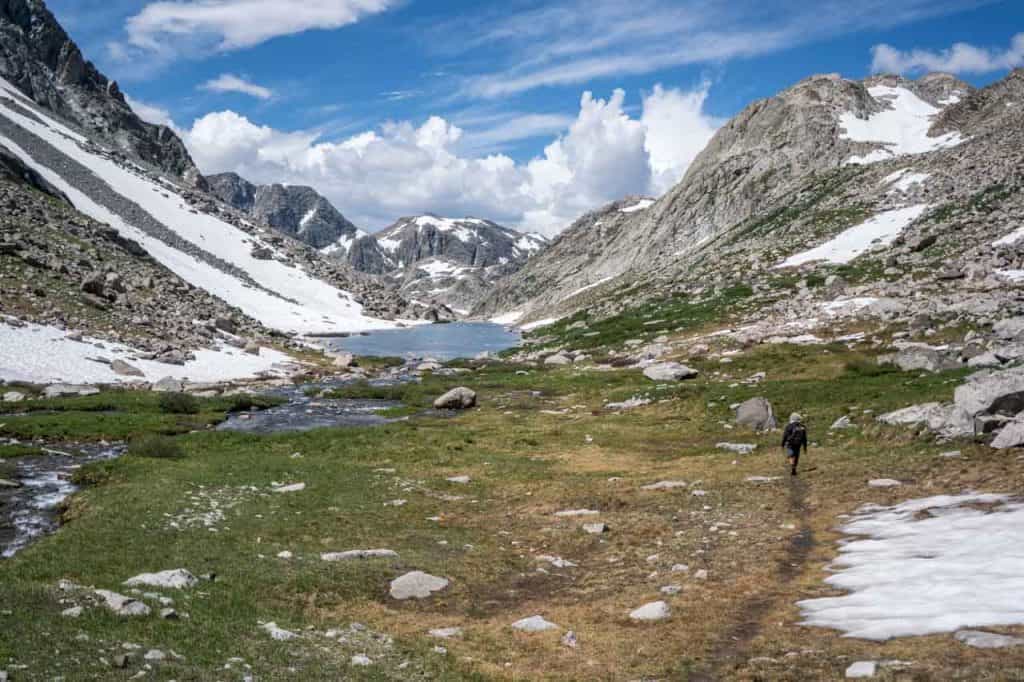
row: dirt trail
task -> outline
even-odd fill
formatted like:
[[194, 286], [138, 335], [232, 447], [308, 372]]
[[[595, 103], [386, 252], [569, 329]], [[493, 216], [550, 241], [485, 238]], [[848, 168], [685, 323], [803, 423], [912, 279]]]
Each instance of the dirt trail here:
[[740, 620], [722, 634], [710, 653], [704, 666], [692, 672], [689, 678], [690, 682], [713, 682], [719, 680], [734, 679], [733, 670], [747, 661], [747, 651], [751, 643], [761, 631], [763, 620], [781, 600], [791, 597], [785, 587], [802, 572], [804, 565], [816, 543], [809, 522], [806, 501], [807, 485], [802, 479], [794, 478], [789, 481], [788, 510], [799, 518], [799, 531], [788, 542], [784, 556], [778, 561], [775, 580], [771, 584], [774, 588], [749, 599], [738, 610]]

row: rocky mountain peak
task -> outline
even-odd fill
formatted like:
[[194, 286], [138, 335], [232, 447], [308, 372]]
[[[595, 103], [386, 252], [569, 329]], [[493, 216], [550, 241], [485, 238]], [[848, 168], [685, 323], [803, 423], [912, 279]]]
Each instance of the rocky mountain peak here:
[[183, 180], [190, 186], [203, 189], [206, 185], [183, 143], [169, 127], [145, 123], [132, 111], [116, 83], [107, 79], [83, 55], [41, 0], [0, 0], [0, 76], [36, 103], [79, 127], [89, 136], [120, 151], [130, 157]]

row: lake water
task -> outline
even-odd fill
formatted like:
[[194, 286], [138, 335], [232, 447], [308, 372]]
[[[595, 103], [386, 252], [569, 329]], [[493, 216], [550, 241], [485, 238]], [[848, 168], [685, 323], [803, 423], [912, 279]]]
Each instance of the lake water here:
[[447, 324], [430, 324], [402, 329], [379, 331], [370, 334], [324, 340], [330, 349], [347, 351], [357, 355], [432, 358], [440, 360], [449, 360], [459, 358], [471, 358], [483, 352], [495, 353], [516, 346], [520, 340], [519, 334], [509, 331], [501, 325], [483, 322], [459, 322]]

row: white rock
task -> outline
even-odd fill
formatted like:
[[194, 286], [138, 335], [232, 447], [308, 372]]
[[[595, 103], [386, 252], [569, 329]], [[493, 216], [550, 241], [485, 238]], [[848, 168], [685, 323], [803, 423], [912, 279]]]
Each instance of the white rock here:
[[157, 662], [165, 660], [167, 656], [162, 650], [156, 649], [148, 650], [144, 656], [144, 660]]
[[303, 491], [306, 487], [305, 482], [296, 483], [287, 485], [279, 486], [272, 488], [272, 492], [277, 493], [287, 493]]
[[969, 646], [977, 648], [1004, 648], [1024, 645], [1024, 639], [999, 634], [976, 630], [960, 630], [954, 635], [957, 640]]
[[600, 511], [585, 509], [573, 509], [569, 510], [565, 510], [554, 513], [555, 517], [566, 517], [589, 516], [599, 515]]
[[667, 490], [685, 487], [688, 485], [685, 481], [673, 480], [666, 480], [644, 485], [640, 489], [650, 491], [654, 490]]
[[873, 479], [868, 482], [868, 486], [874, 488], [881, 488], [898, 487], [903, 484], [899, 481], [894, 479]]
[[287, 641], [299, 638], [297, 633], [283, 629], [277, 626], [276, 622], [269, 622], [262, 625], [262, 628], [270, 635], [272, 639], [279, 641]]
[[151, 612], [150, 608], [142, 602], [118, 593], [107, 590], [96, 590], [95, 594], [103, 599], [107, 607], [116, 614], [122, 616], [148, 616]]
[[515, 622], [510, 626], [514, 629], [525, 632], [540, 632], [555, 629], [560, 627], [539, 615], [535, 615]]
[[643, 373], [645, 377], [653, 381], [663, 382], [670, 381], [680, 381], [697, 377], [699, 373], [697, 370], [674, 362], [651, 365], [644, 369]]
[[674, 595], [680, 593], [683, 589], [681, 585], [675, 584], [671, 584], [660, 587], [660, 593], [667, 595]]
[[350, 660], [351, 665], [356, 666], [363, 667], [372, 665], [372, 661], [369, 657], [364, 654], [358, 654], [352, 656]]
[[23, 401], [25, 398], [25, 394], [18, 392], [14, 391], [10, 391], [3, 394], [2, 401], [11, 403]]
[[1024, 444], [1024, 421], [1015, 420], [1007, 424], [996, 436], [992, 441], [991, 446], [996, 449], [1006, 449], [1016, 447]]
[[81, 616], [84, 611], [83, 607], [79, 606], [68, 608], [62, 611], [62, 616], [72, 618], [77, 618]]
[[549, 555], [540, 555], [536, 557], [537, 560], [546, 562], [557, 568], [568, 568], [575, 567], [578, 565], [561, 557]]
[[656, 621], [667, 619], [670, 615], [670, 609], [667, 603], [663, 601], [657, 601], [648, 603], [632, 611], [629, 615], [631, 620], [643, 622]]
[[413, 598], [420, 599], [429, 597], [433, 593], [444, 589], [450, 584], [447, 579], [431, 575], [421, 571], [413, 571], [393, 580], [390, 585], [390, 594], [393, 599], [402, 600]]
[[476, 405], [477, 399], [477, 394], [469, 388], [463, 387], [459, 387], [449, 391], [435, 400], [433, 405], [437, 409], [469, 409]]
[[360, 549], [340, 552], [334, 552], [322, 553], [321, 556], [322, 561], [335, 562], [364, 559], [381, 558], [397, 558], [399, 555], [395, 551], [388, 549]]
[[283, 559], [290, 559], [294, 556], [292, 552], [287, 550], [285, 550], [278, 553], [276, 557]]
[[845, 429], [852, 428], [853, 424], [849, 416], [843, 416], [839, 418], [831, 425], [830, 430], [840, 430]]
[[584, 531], [589, 534], [601, 534], [606, 532], [610, 529], [605, 523], [599, 523], [587, 523], [582, 526]]
[[849, 679], [862, 678], [869, 678], [875, 676], [877, 669], [877, 663], [874, 661], [857, 661], [849, 666], [845, 672], [845, 677]]
[[458, 637], [462, 637], [463, 631], [461, 627], [448, 627], [446, 628], [438, 628], [429, 630], [428, 635], [437, 638], [446, 639]]
[[448, 482], [460, 484], [466, 484], [470, 483], [471, 479], [468, 475], [459, 475], [457, 476], [453, 476], [446, 479]]
[[758, 446], [755, 444], [744, 444], [736, 443], [722, 442], [716, 444], [716, 448], [742, 455], [749, 454], [756, 450]]
[[706, 580], [708, 577], [708, 571], [705, 569], [700, 569], [694, 573], [694, 578], [700, 580]]
[[125, 581], [124, 585], [130, 587], [145, 586], [172, 589], [182, 589], [191, 588], [199, 582], [195, 576], [185, 569], [172, 569], [154, 573], [146, 573], [138, 575]]

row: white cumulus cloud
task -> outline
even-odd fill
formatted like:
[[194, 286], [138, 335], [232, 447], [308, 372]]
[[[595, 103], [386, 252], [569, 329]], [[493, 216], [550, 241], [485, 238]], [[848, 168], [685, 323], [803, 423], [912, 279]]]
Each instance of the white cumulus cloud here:
[[245, 94], [259, 99], [266, 100], [270, 99], [274, 96], [274, 92], [270, 89], [253, 83], [233, 74], [225, 73], [202, 84], [199, 89], [201, 89], [213, 92], [224, 93], [233, 92]]
[[872, 49], [872, 71], [877, 72], [910, 73], [918, 72], [939, 71], [961, 74], [983, 74], [1024, 66], [1024, 33], [1018, 33], [1013, 37], [1009, 46], [1005, 49], [979, 47], [963, 42], [953, 44], [950, 48], [942, 50], [915, 49], [903, 51], [886, 44], [875, 45]]
[[[625, 93], [617, 89], [609, 99], [596, 98], [589, 92], [582, 94], [578, 116], [535, 158], [521, 164], [502, 153], [474, 155], [481, 142], [508, 138], [507, 122], [498, 123], [496, 132], [468, 131], [437, 115], [417, 124], [406, 121], [389, 123], [338, 142], [323, 141], [317, 132], [286, 132], [262, 126], [232, 111], [213, 112], [195, 121], [182, 135], [203, 173], [234, 171], [258, 183], [279, 182], [314, 186], [356, 223], [376, 230], [400, 216], [429, 211], [444, 215], [474, 215], [551, 235], [563, 229], [583, 213], [629, 194], [661, 193], [679, 180], [698, 151], [706, 145], [719, 122], [704, 112], [707, 85], [690, 92], [658, 87], [644, 98], [641, 116], [633, 118], [624, 109]], [[545, 119], [531, 122], [541, 129], [552, 122]]]
[[224, 51], [250, 47], [279, 36], [292, 35], [314, 29], [334, 29], [354, 23], [366, 16], [384, 11], [394, 4], [393, 0], [203, 0], [169, 1], [149, 2], [126, 22], [127, 41], [131, 46], [162, 54], [183, 52], [201, 47]]
[[146, 122], [170, 127], [176, 130], [176, 126], [169, 111], [161, 107], [141, 101], [125, 95], [125, 100], [140, 119]]

